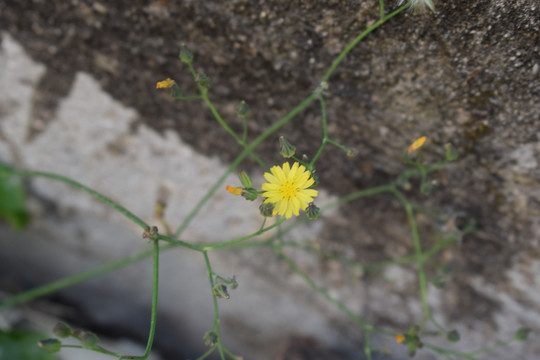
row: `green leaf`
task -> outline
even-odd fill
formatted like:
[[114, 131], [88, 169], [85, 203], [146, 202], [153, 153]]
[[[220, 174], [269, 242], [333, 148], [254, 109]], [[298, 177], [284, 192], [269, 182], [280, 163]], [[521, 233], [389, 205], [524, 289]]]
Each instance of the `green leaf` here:
[[42, 333], [25, 331], [11, 331], [7, 332], [0, 330], [0, 360], [59, 360], [56, 356], [49, 353], [37, 345], [39, 341], [48, 336]]
[[529, 333], [530, 333], [530, 329], [526, 328], [522, 328], [515, 332], [515, 339], [519, 341], [523, 341], [527, 340]]
[[0, 217], [6, 220], [14, 227], [18, 229], [23, 229], [28, 223], [30, 217], [25, 205], [25, 196], [21, 178], [10, 171], [8, 167], [0, 166]]

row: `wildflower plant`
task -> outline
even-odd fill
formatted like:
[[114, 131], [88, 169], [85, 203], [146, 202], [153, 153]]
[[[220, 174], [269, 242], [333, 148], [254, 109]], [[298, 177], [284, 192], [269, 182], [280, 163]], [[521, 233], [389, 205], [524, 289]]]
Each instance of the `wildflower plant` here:
[[[153, 248], [92, 270], [0, 300], [0, 309], [20, 304], [115, 270], [148, 257], [153, 257], [153, 288], [150, 315], [150, 327], [145, 352], [140, 355], [119, 354], [101, 346], [97, 335], [89, 331], [73, 329], [62, 322], [53, 331], [58, 338], [44, 339], [38, 343], [44, 350], [55, 353], [67, 346], [103, 353], [118, 359], [148, 360], [152, 348], [156, 326], [159, 274], [159, 260], [161, 252], [178, 247], [195, 252], [203, 258], [208, 276], [209, 295], [212, 299], [214, 319], [200, 339], [209, 349], [196, 360], [203, 360], [216, 353], [221, 360], [242, 358], [230, 351], [222, 339], [218, 301], [233, 301], [231, 294], [239, 285], [235, 277], [223, 276], [214, 271], [208, 254], [219, 249], [237, 249], [258, 247], [269, 248], [316, 293], [323, 297], [363, 330], [364, 355], [366, 359], [372, 360], [377, 349], [371, 342], [371, 335], [375, 333], [392, 338], [399, 344], [404, 345], [411, 356], [425, 348], [448, 359], [455, 358], [475, 360], [478, 356], [514, 341], [525, 341], [529, 333], [529, 329], [518, 329], [512, 338], [470, 351], [463, 351], [430, 343], [429, 337], [436, 336], [445, 341], [449, 347], [464, 337], [455, 330], [446, 329], [436, 320], [428, 303], [428, 285], [438, 281], [429, 279], [425, 267], [429, 260], [455, 243], [462, 235], [474, 230], [473, 222], [447, 236], [438, 236], [431, 248], [424, 248], [416, 222], [417, 209], [408, 198], [407, 192], [414, 189], [412, 178], [419, 181], [419, 190], [426, 193], [433, 190], [429, 176], [458, 158], [457, 150], [450, 144], [445, 145], [443, 158], [429, 164], [422, 159], [422, 152], [429, 142], [426, 136], [420, 137], [404, 150], [404, 162], [409, 167], [392, 182], [371, 188], [359, 190], [342, 196], [338, 201], [318, 207], [314, 202], [319, 194], [319, 184], [315, 169], [327, 146], [333, 146], [343, 151], [344, 156], [354, 156], [354, 152], [348, 147], [331, 138], [328, 133], [327, 101], [325, 96], [329, 81], [337, 68], [353, 48], [368, 35], [408, 8], [434, 8], [432, 0], [401, 1], [397, 9], [387, 13], [384, 1], [379, 0], [379, 19], [353, 39], [334, 60], [310, 94], [288, 113], [249, 142], [246, 123], [250, 107], [242, 100], [236, 108], [236, 114], [243, 122], [242, 134], [237, 134], [222, 116], [209, 97], [211, 81], [205, 73], [195, 71], [193, 63], [197, 58], [187, 45], [182, 45], [179, 56], [180, 61], [187, 66], [198, 89], [198, 94], [185, 95], [178, 83], [170, 78], [157, 82], [156, 89], [169, 89], [174, 99], [200, 101], [206, 105], [218, 124], [242, 149], [227, 169], [174, 230], [164, 221], [164, 204], [156, 204], [156, 220], [160, 222], [160, 228], [143, 220], [113, 200], [74, 180], [51, 173], [17, 169], [0, 163], [0, 216], [10, 221], [14, 226], [22, 227], [26, 224], [28, 216], [24, 206], [24, 193], [21, 180], [25, 177], [39, 177], [66, 183], [87, 193], [115, 209], [141, 228], [141, 236], [149, 241]], [[402, 205], [410, 228], [410, 238], [414, 251], [412, 255], [380, 263], [367, 264], [346, 259], [325, 250], [282, 240], [291, 229], [308, 219], [316, 219], [328, 209], [382, 193], [392, 194]], [[415, 264], [423, 315], [410, 329], [390, 329], [372, 325], [321, 286], [285, 252], [288, 247], [299, 248], [317, 255], [334, 259], [353, 269], [367, 270], [390, 264]], [[225, 191], [252, 201], [260, 199], [259, 209], [263, 223], [257, 231], [224, 242], [194, 243], [182, 238], [184, 231], [213, 194], [224, 189], [224, 180], [240, 166], [248, 156], [259, 164], [265, 180], [260, 190], [253, 187], [253, 181], [246, 172], [239, 172], [240, 186], [226, 185]], [[318, 103], [321, 112], [322, 134], [321, 145], [316, 149], [310, 149], [314, 155], [297, 157], [297, 148], [284, 137], [280, 138], [280, 154], [287, 159], [284, 163], [269, 166], [254, 149], [313, 103]], [[279, 233], [262, 240], [258, 236], [280, 227]], [[66, 345], [61, 340], [70, 337], [76, 339], [81, 345]], [[278, 217], [271, 225], [266, 224], [267, 217]], [[282, 227], [287, 220], [292, 225]]]

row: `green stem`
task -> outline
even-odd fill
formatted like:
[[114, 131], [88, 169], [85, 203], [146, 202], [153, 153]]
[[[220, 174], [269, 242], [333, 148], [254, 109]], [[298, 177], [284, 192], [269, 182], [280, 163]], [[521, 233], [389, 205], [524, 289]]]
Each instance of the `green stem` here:
[[345, 152], [346, 152], [350, 151], [350, 149], [335, 141], [328, 137], [327, 142], [330, 144], [335, 146]]
[[168, 236], [160, 234], [156, 234], [157, 239], [162, 240], [171, 244], [188, 248], [192, 250], [199, 251], [201, 251], [201, 246], [197, 244], [193, 244], [177, 239], [172, 238]]
[[[246, 148], [247, 144], [235, 133], [225, 121], [220, 114], [212, 102], [209, 98], [208, 93], [208, 89], [204, 88], [199, 84], [197, 84], [201, 95], [201, 97], [206, 105], [210, 110], [216, 120], [217, 120], [221, 127], [235, 139], [237, 143]], [[256, 161], [264, 168], [268, 167], [255, 153], [251, 152], [249, 153], [253, 158]], [[196, 73], [192, 63], [188, 63], [189, 69], [195, 79]]]
[[371, 332], [370, 330], [366, 330], [364, 333], [364, 353], [366, 356], [366, 360], [372, 360], [372, 355], [370, 339], [371, 337]]
[[476, 358], [472, 355], [467, 353], [446, 349], [444, 349], [430, 344], [424, 343], [423, 345], [427, 348], [428, 348], [437, 352], [438, 353], [448, 355], [453, 355], [461, 357], [467, 359], [471, 360], [475, 360]]
[[246, 144], [247, 138], [247, 130], [248, 132], [247, 120], [246, 116], [242, 116], [241, 118], [242, 120], [243, 130], [242, 139], [242, 143], [245, 144]]
[[259, 229], [259, 230], [251, 234], [241, 237], [228, 241], [220, 243], [210, 244], [202, 247], [202, 251], [205, 252], [221, 248], [229, 247], [237, 244], [241, 242], [252, 238], [270, 230], [278, 226], [283, 223], [287, 219], [281, 218], [275, 223], [263, 229]]
[[152, 299], [151, 318], [150, 327], [146, 349], [144, 354], [142, 358], [147, 359], [150, 354], [152, 348], [155, 332], [156, 319], [157, 315], [158, 292], [159, 270], [159, 253], [160, 251], [158, 241], [157, 239], [153, 239], [154, 247], [153, 276], [153, 294]]
[[213, 353], [216, 347], [217, 346], [213, 346], [209, 349], [202, 355], [198, 358], [195, 360], [203, 360], [205, 359]]
[[103, 195], [98, 192], [87, 187], [76, 181], [70, 179], [63, 176], [45, 172], [38, 171], [34, 171], [14, 170], [13, 172], [21, 176], [27, 176], [48, 178], [65, 183], [83, 191], [95, 197], [104, 203], [110, 206], [127, 217], [138, 225], [143, 229], [148, 226], [145, 222], [116, 202], [109, 198]]
[[393, 193], [398, 198], [405, 208], [413, 240], [418, 269], [418, 273], [424, 316], [423, 324], [429, 318], [431, 318], [431, 313], [427, 298], [427, 286], [426, 275], [423, 264], [423, 256], [420, 239], [411, 203], [406, 198], [400, 191], [394, 188]]
[[385, 16], [382, 16], [379, 20], [369, 27], [350, 42], [347, 46], [333, 62], [332, 64], [321, 80], [321, 82], [326, 81], [330, 78], [336, 69], [339, 65], [353, 48], [362, 40], [368, 35], [372, 32], [378, 28], [383, 24], [404, 10], [409, 7], [409, 3], [403, 5], [391, 13]]
[[65, 348], [71, 348], [87, 350], [98, 352], [103, 354], [108, 355], [119, 358], [120, 359], [127, 359], [121, 354], [112, 352], [103, 348], [99, 346], [96, 346], [92, 348], [87, 348], [80, 345], [63, 345], [60, 347]]
[[328, 140], [327, 119], [327, 115], [326, 104], [324, 98], [321, 93], [320, 95], [319, 93], [318, 98], [321, 107], [322, 123], [323, 137], [321, 145], [318, 150], [316, 154], [311, 161], [308, 168], [312, 169], [315, 163], [322, 153], [325, 147]]
[[[121, 268], [152, 255], [154, 250], [147, 250], [133, 256], [127, 257], [117, 261], [83, 273], [66, 278], [35, 288], [0, 301], [0, 309], [20, 304], [74, 285], [82, 282], [97, 276], [105, 274]], [[168, 246], [161, 248], [164, 250], [169, 248], [172, 246]]]
[[344, 196], [333, 202], [326, 204], [321, 207], [321, 211], [336, 207], [363, 197], [370, 196], [381, 193], [386, 192], [393, 192], [395, 189], [395, 185], [391, 184], [386, 184], [388, 185], [383, 185], [371, 188], [358, 191]]
[[225, 357], [221, 343], [220, 324], [219, 313], [219, 309], [216, 296], [214, 293], [214, 285], [215, 287], [213, 276], [213, 271], [209, 259], [207, 251], [202, 251], [206, 266], [209, 279], [211, 292], [213, 301], [214, 313], [213, 331], [215, 331], [217, 338], [217, 344], [216, 344], [222, 360], [225, 360]]

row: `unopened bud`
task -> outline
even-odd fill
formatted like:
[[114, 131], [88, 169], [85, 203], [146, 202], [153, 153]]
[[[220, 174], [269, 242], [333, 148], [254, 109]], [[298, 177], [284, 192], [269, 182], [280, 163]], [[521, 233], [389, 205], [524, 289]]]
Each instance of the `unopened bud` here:
[[422, 136], [414, 141], [409, 147], [408, 150], [408, 154], [410, 154], [414, 152], [423, 146], [427, 138], [426, 136]]
[[93, 348], [98, 344], [99, 340], [96, 334], [87, 331], [83, 331], [80, 337], [80, 341], [82, 346], [87, 349], [91, 349]]
[[182, 89], [179, 86], [176, 82], [175, 82], [171, 88], [171, 96], [174, 98], [178, 98], [182, 97], [183, 93]]
[[226, 186], [226, 191], [236, 196], [242, 195], [243, 191], [244, 191], [243, 189], [239, 187], [236, 187], [229, 185]]
[[246, 199], [250, 201], [253, 201], [257, 199], [259, 195], [259, 193], [256, 189], [250, 188], [248, 189], [244, 189], [242, 196]]
[[58, 339], [46, 339], [38, 342], [38, 346], [42, 348], [46, 351], [50, 353], [54, 353], [58, 352], [61, 348], [62, 344], [61, 343]]
[[204, 334], [203, 339], [204, 343], [208, 346], [213, 346], [217, 343], [218, 339], [218, 336], [216, 332], [212, 330], [213, 331], [209, 331]]
[[195, 81], [202, 87], [206, 89], [208, 89], [210, 86], [210, 80], [206, 74], [201, 72], [202, 73], [197, 73], [195, 77]]
[[185, 63], [191, 63], [193, 59], [193, 54], [191, 50], [184, 44], [182, 44], [181, 49], [179, 55], [180, 60]]
[[250, 109], [248, 104], [243, 100], [236, 106], [235, 111], [235, 113], [240, 117], [246, 117], [249, 113]]
[[156, 83], [156, 89], [165, 89], [173, 87], [173, 86], [175, 83], [175, 81], [169, 78], [168, 78], [164, 80]]
[[259, 210], [262, 216], [267, 217], [271, 217], [273, 216], [274, 204], [270, 203], [263, 203], [259, 206]]
[[236, 281], [236, 277], [234, 276], [230, 279], [229, 280], [229, 285], [232, 290], [236, 289], [238, 286], [238, 282]]
[[242, 171], [239, 173], [239, 177], [240, 181], [245, 188], [252, 188], [253, 184], [252, 185], [252, 181], [249, 176], [245, 171]]
[[213, 289], [214, 295], [218, 298], [222, 298], [229, 299], [230, 297], [229, 293], [228, 295], [227, 287], [225, 284], [221, 283], [214, 285]]
[[320, 209], [321, 208], [317, 207], [313, 202], [309, 204], [305, 211], [306, 213], [307, 218], [310, 220], [314, 220], [320, 217]]
[[58, 322], [53, 329], [53, 331], [57, 336], [62, 338], [66, 338], [72, 335], [72, 329], [68, 325], [63, 322]]
[[279, 140], [280, 146], [280, 153], [283, 157], [288, 158], [292, 157], [295, 153], [296, 147], [291, 144], [285, 137], [281, 136], [280, 136]]
[[449, 341], [454, 343], [459, 341], [460, 339], [460, 335], [458, 331], [456, 330], [451, 330], [447, 335], [448, 342]]

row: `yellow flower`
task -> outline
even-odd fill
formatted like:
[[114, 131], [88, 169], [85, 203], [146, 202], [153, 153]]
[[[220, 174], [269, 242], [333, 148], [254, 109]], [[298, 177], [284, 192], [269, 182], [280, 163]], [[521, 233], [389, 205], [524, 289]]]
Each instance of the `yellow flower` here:
[[405, 339], [405, 338], [404, 334], [399, 334], [395, 336], [395, 341], [398, 343], [403, 343]]
[[418, 149], [423, 146], [423, 145], [427, 139], [427, 137], [426, 136], [422, 136], [416, 140], [410, 145], [408, 149], [408, 153], [410, 154]]
[[308, 206], [318, 194], [318, 190], [309, 189], [314, 183], [311, 172], [297, 162], [290, 167], [289, 163], [284, 163], [282, 167], [274, 166], [270, 169], [271, 173], [265, 173], [264, 176], [268, 183], [261, 184], [264, 191], [262, 196], [267, 198], [263, 203], [274, 203], [273, 215], [278, 214], [287, 218], [299, 215], [299, 210], [305, 210]]
[[156, 89], [160, 89], [171, 88], [175, 83], [175, 81], [169, 78], [166, 78], [168, 79], [156, 83]]
[[228, 185], [227, 184], [226, 189], [227, 191], [232, 194], [238, 196], [242, 194], [243, 193], [243, 189], [239, 187], [236, 187]]

